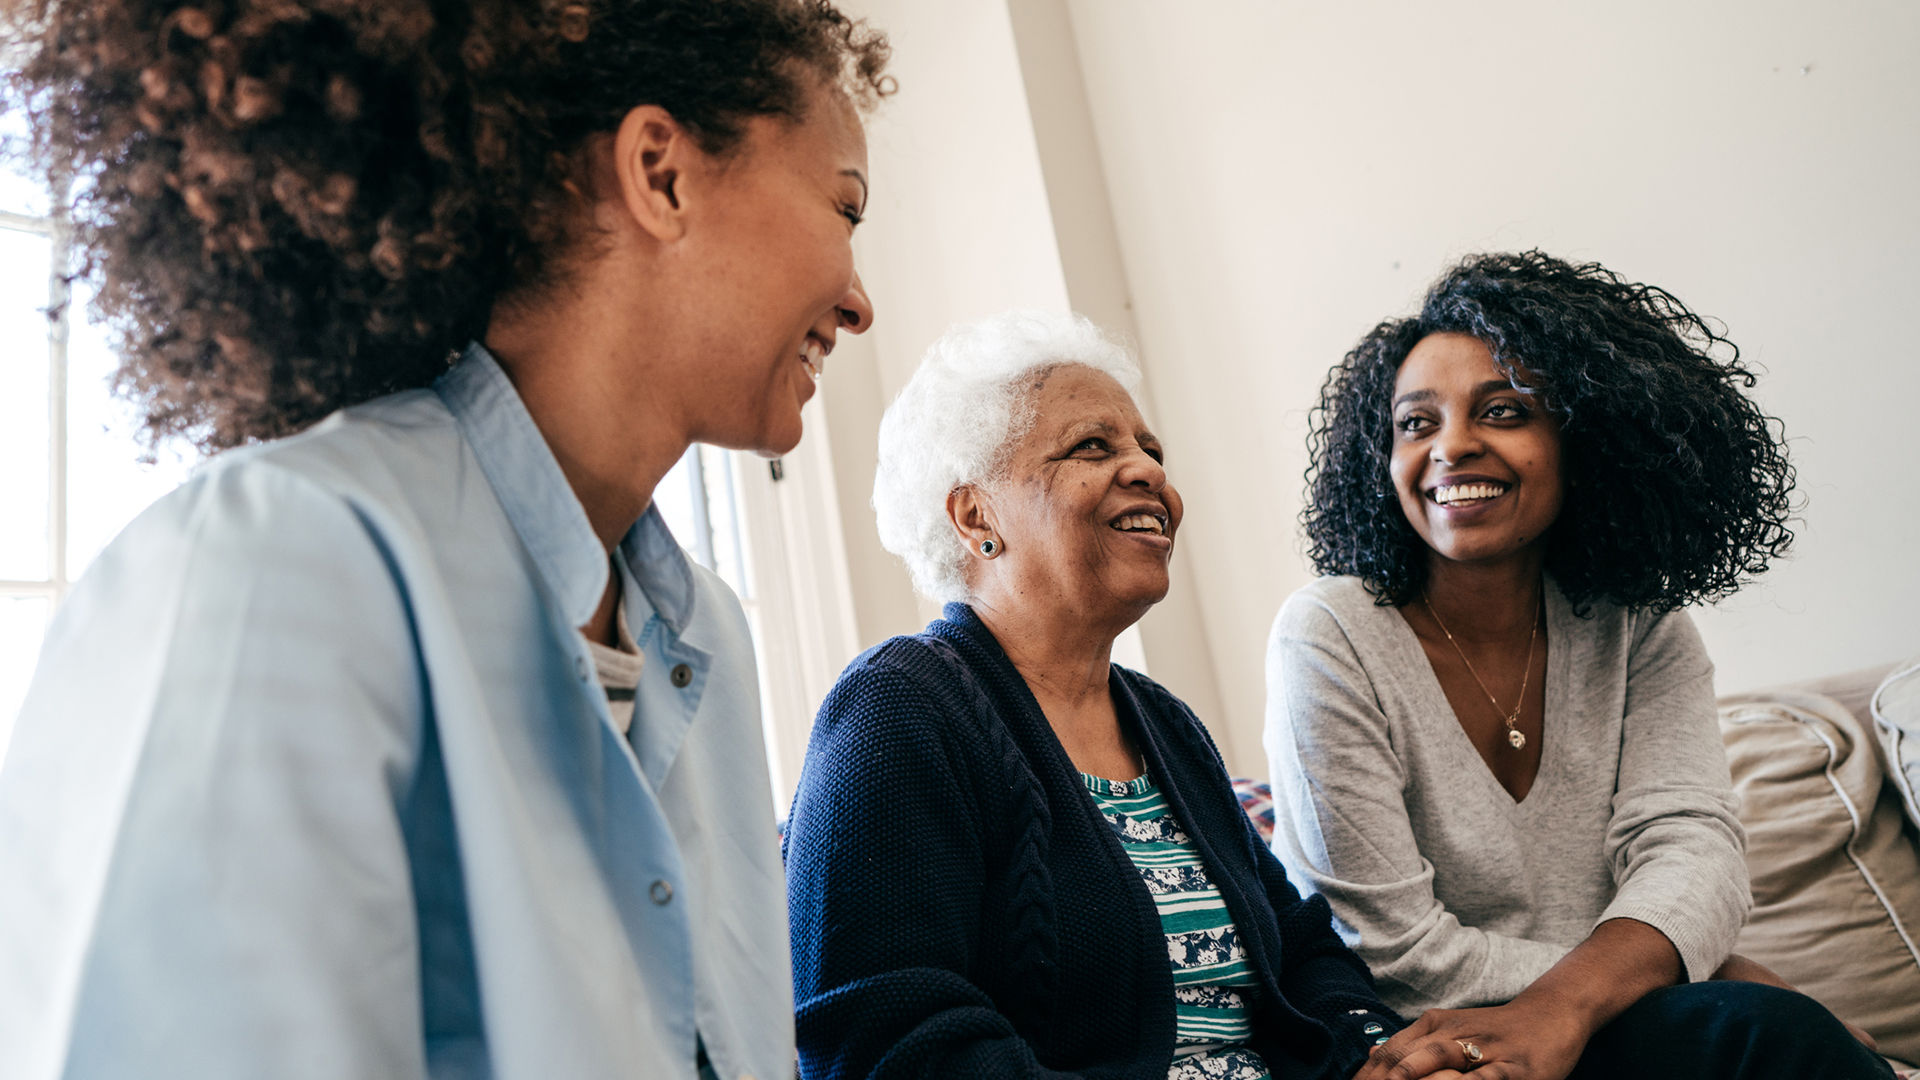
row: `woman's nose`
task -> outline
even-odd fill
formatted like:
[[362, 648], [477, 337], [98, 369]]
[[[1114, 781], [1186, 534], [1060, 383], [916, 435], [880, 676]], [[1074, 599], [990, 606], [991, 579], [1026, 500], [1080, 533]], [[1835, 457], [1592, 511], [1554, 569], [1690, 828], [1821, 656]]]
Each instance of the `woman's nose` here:
[[848, 289], [837, 305], [841, 324], [849, 333], [860, 334], [870, 328], [874, 318], [872, 304], [856, 270]]
[[1484, 450], [1483, 443], [1468, 424], [1450, 423], [1442, 426], [1430, 443], [1430, 454], [1434, 460], [1444, 464], [1454, 464], [1477, 455]]
[[1163, 464], [1142, 449], [1136, 449], [1125, 455], [1118, 480], [1122, 486], [1142, 487], [1151, 492], [1158, 492], [1166, 485], [1167, 475]]

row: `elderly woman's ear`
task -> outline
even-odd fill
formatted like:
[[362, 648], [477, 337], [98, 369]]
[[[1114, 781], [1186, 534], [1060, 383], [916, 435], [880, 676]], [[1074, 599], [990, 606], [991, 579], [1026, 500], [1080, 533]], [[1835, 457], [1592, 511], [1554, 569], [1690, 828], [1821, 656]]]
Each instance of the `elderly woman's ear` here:
[[953, 489], [947, 496], [947, 514], [966, 549], [973, 555], [988, 559], [996, 558], [1004, 548], [1004, 542], [990, 520], [985, 495], [976, 485], [964, 484]]

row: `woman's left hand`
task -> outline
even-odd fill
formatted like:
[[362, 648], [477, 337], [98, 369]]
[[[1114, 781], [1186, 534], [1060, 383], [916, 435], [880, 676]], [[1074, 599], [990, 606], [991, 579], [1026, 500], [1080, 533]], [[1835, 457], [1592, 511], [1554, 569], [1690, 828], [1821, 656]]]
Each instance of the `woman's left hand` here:
[[1502, 1006], [1460, 1010], [1431, 1010], [1376, 1049], [1352, 1080], [1450, 1080], [1470, 1071], [1474, 1080], [1563, 1080], [1577, 1064], [1591, 1033], [1570, 1011], [1517, 1001]]

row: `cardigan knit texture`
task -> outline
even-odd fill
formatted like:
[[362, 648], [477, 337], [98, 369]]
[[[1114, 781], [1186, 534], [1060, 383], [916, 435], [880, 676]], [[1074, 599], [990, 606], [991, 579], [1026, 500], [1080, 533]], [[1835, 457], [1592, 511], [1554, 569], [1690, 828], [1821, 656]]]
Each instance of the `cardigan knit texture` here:
[[[1022, 679], [982, 621], [964, 604], [953, 604], [922, 634], [891, 639], [854, 660], [822, 705], [799, 783], [786, 841], [801, 1073], [807, 1079], [850, 1077], [1030, 1078], [1064, 1076], [1165, 1080], [1174, 1048], [1176, 1008], [1165, 938], [1151, 896]], [[1336, 935], [1324, 900], [1301, 897], [1247, 820], [1208, 733], [1185, 705], [1149, 678], [1115, 665], [1110, 683], [1120, 720], [1199, 851], [1234, 920], [1258, 981], [1250, 990], [1254, 1035], [1248, 1042], [1279, 1080], [1351, 1077], [1378, 1036], [1403, 1025], [1377, 998], [1366, 968]]]

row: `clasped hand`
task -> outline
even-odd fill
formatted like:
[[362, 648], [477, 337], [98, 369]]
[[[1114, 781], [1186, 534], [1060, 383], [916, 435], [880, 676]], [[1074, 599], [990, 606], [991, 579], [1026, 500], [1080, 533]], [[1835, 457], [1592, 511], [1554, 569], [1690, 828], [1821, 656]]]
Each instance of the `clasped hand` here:
[[1453, 1080], [1471, 1070], [1474, 1080], [1564, 1080], [1578, 1062], [1591, 1032], [1568, 1011], [1517, 1001], [1503, 1006], [1458, 1010], [1431, 1010], [1373, 1051], [1353, 1080]]

